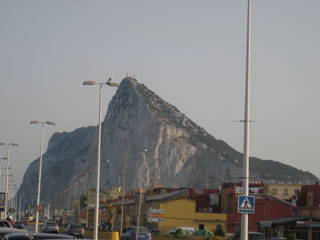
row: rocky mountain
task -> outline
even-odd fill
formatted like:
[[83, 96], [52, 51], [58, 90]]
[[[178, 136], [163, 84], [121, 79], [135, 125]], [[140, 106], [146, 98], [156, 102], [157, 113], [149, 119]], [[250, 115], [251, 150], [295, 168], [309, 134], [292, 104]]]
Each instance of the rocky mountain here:
[[[117, 186], [122, 176], [123, 164], [125, 163], [126, 180], [125, 189], [144, 188], [157, 184], [169, 187], [189, 187], [201, 189], [207, 185], [219, 187], [223, 181], [240, 181], [242, 174], [242, 154], [235, 150], [223, 141], [215, 138], [187, 117], [176, 108], [163, 100], [153, 92], [133, 78], [127, 77], [121, 83], [116, 93], [109, 104], [107, 113], [102, 125], [101, 166], [101, 188], [108, 190], [113, 186]], [[50, 139], [47, 151], [43, 156], [43, 170], [41, 190], [41, 199], [45, 201], [56, 196], [75, 183], [84, 188], [90, 178], [90, 184], [93, 188], [96, 181], [97, 127], [83, 127], [69, 133], [55, 133]], [[250, 158], [250, 178], [254, 181], [302, 183], [306, 184], [315, 183], [319, 179], [312, 174], [272, 160], [261, 160], [257, 158]], [[24, 205], [35, 199], [39, 159], [31, 163], [26, 171], [18, 193], [24, 196], [23, 201]], [[85, 177], [88, 172], [91, 178]]]

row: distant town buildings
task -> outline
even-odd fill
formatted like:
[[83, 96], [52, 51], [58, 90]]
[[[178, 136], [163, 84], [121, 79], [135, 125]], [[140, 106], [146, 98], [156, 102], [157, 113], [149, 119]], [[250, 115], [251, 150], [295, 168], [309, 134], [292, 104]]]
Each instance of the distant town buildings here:
[[[99, 222], [119, 230], [123, 218], [123, 228], [136, 225], [138, 221], [139, 201], [141, 201], [140, 212], [140, 225], [146, 226], [151, 229], [166, 232], [175, 227], [191, 227], [197, 230], [204, 229], [213, 231], [220, 229], [229, 234], [236, 234], [240, 229], [241, 215], [238, 211], [238, 197], [242, 192], [242, 182], [226, 182], [219, 188], [214, 188], [199, 190], [184, 188], [168, 188], [161, 186], [155, 186], [143, 192], [143, 195], [139, 195], [140, 190], [132, 190], [124, 194], [123, 215], [122, 214], [122, 193], [120, 187], [115, 187], [109, 192], [102, 191], [100, 201]], [[255, 197], [255, 205], [254, 214], [249, 214], [249, 231], [259, 231], [265, 233], [268, 239], [275, 236], [288, 238], [292, 234], [301, 239], [320, 239], [320, 185], [277, 184], [249, 183], [249, 189], [250, 195]], [[79, 217], [78, 221], [89, 226], [93, 223], [94, 190], [89, 190], [87, 204], [82, 204], [78, 209], [68, 210], [78, 213], [71, 214]], [[53, 209], [55, 213], [61, 214], [61, 210]]]

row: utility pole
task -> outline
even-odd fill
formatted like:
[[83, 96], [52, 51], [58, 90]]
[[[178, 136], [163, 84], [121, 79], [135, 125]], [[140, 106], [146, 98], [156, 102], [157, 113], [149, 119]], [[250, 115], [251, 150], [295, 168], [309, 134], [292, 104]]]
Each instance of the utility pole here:
[[126, 162], [126, 158], [124, 158], [123, 163], [123, 171], [122, 175], [123, 173], [122, 180], [122, 191], [121, 208], [121, 215], [120, 232], [120, 236], [122, 235], [123, 227], [124, 210], [124, 203], [125, 187], [125, 176]]
[[141, 203], [142, 193], [142, 189], [140, 189], [139, 194], [139, 199], [138, 214], [137, 225], [136, 234], [136, 238], [134, 239], [138, 240], [139, 231], [140, 221]]
[[87, 187], [87, 207], [86, 205], [87, 212], [86, 217], [87, 215], [86, 220], [86, 226], [89, 227], [89, 200], [90, 184], [90, 171], [87, 176], [88, 176]]
[[[243, 195], [248, 196], [249, 194], [249, 142], [250, 144], [249, 138], [250, 116], [250, 43], [251, 11], [251, 0], [248, 0], [247, 26], [247, 41], [246, 64], [246, 78], [245, 101], [245, 107], [244, 130], [244, 142], [243, 165], [243, 179], [242, 183], [243, 187]], [[248, 213], [242, 213], [241, 218], [241, 240], [248, 240]]]

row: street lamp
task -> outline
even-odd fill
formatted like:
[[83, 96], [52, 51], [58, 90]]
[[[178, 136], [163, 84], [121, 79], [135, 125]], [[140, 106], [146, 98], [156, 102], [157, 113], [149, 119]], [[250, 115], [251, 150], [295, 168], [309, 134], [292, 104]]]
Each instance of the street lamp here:
[[0, 142], [0, 145], [7, 145], [7, 155], [6, 160], [7, 158], [6, 171], [5, 188], [5, 202], [4, 215], [5, 219], [7, 217], [8, 203], [8, 176], [9, 162], [10, 158], [9, 157], [9, 150], [10, 146], [14, 146], [16, 147], [20, 145], [15, 143], [10, 143]]
[[[124, 202], [125, 186], [125, 176], [126, 162], [126, 158], [124, 158], [123, 163], [123, 171], [122, 175], [123, 173], [122, 180], [122, 191], [121, 208], [121, 215], [120, 232], [120, 236], [122, 235], [123, 227], [124, 210]], [[144, 153], [148, 151], [148, 149], [144, 149], [140, 151], [139, 152], [143, 154]]]
[[[251, 23], [251, 0], [248, 0], [247, 21], [247, 35], [246, 58], [246, 67], [245, 102], [245, 108], [244, 121], [243, 119], [244, 125], [244, 137], [243, 168], [243, 179], [242, 183], [243, 189], [242, 195], [249, 196], [249, 167], [250, 166], [249, 161], [249, 148], [250, 142], [249, 137], [250, 137], [249, 133], [250, 123], [250, 69], [250, 55]], [[241, 240], [248, 240], [248, 213], [241, 213]]]
[[[51, 121], [41, 122], [37, 120], [34, 120], [29, 123], [31, 124], [41, 124], [42, 126], [41, 131], [41, 135], [40, 152], [39, 170], [38, 176], [38, 180], [37, 197], [37, 205], [35, 206], [39, 206], [40, 204], [40, 192], [41, 180], [42, 162], [42, 158], [43, 142], [44, 130], [44, 126], [45, 124], [50, 125], [56, 125], [56, 123]], [[38, 209], [36, 209], [36, 220], [35, 231], [37, 234], [38, 230], [39, 214], [39, 213]]]
[[94, 220], [94, 239], [97, 240], [98, 238], [98, 229], [99, 205], [100, 185], [100, 163], [101, 133], [101, 124], [102, 104], [102, 87], [103, 85], [107, 85], [113, 87], [119, 87], [119, 83], [112, 82], [112, 78], [109, 78], [107, 82], [105, 83], [98, 83], [94, 81], [85, 81], [84, 80], [83, 85], [100, 85], [99, 109], [99, 113], [98, 126], [99, 124], [98, 132], [98, 136], [97, 157], [97, 173], [96, 194], [95, 213]]
[[[7, 158], [6, 157], [2, 157], [1, 159], [0, 157], [0, 180], [2, 176], [5, 176], [3, 175], [2, 174], [2, 169], [1, 160], [7, 160]], [[5, 189], [5, 182], [3, 186], [4, 186]]]

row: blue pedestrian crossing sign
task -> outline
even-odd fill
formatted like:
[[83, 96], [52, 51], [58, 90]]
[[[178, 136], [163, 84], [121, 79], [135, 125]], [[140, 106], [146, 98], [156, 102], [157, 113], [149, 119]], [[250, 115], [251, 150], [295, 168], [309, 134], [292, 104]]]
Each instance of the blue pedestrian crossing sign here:
[[243, 213], [254, 214], [255, 208], [255, 198], [252, 196], [239, 195], [238, 198], [238, 213]]

